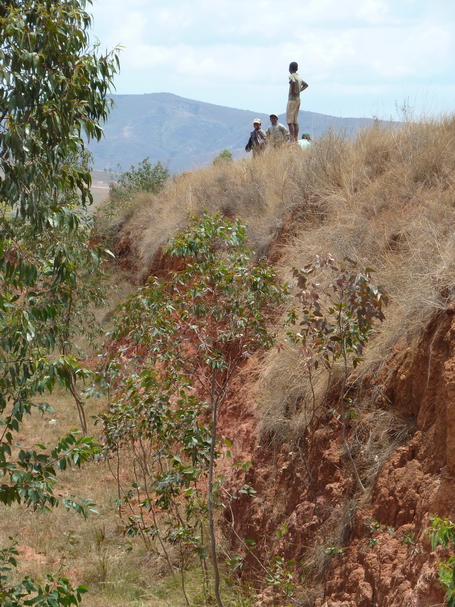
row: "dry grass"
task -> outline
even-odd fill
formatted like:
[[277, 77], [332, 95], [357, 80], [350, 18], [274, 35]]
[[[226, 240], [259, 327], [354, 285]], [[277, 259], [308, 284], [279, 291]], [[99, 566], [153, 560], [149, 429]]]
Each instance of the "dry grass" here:
[[188, 213], [200, 214], [206, 210], [210, 212], [218, 211], [229, 217], [238, 217], [248, 224], [251, 246], [259, 257], [267, 254], [270, 244], [280, 231], [287, 212], [297, 207], [301, 202], [305, 189], [301, 168], [306, 155], [298, 148], [289, 148], [271, 152], [263, 157], [260, 162], [241, 161], [232, 163], [222, 163], [178, 176], [169, 182], [163, 191], [154, 196], [140, 195], [126, 214], [115, 218], [111, 226], [111, 233], [115, 233], [117, 241], [125, 237], [133, 243], [139, 267], [146, 271], [159, 248], [165, 243], [169, 236], [185, 225]]
[[297, 439], [301, 435], [302, 431], [321, 410], [321, 406], [328, 389], [330, 377], [323, 371], [313, 371], [311, 375], [298, 345], [287, 343], [283, 337], [282, 346], [279, 352], [271, 349], [265, 357], [259, 383], [258, 404], [262, 419], [261, 428], [261, 444], [273, 443], [280, 444], [289, 440]]
[[360, 474], [366, 487], [372, 487], [382, 467], [392, 453], [401, 445], [415, 432], [416, 428], [414, 420], [406, 418], [392, 410], [379, 410], [369, 406], [366, 411], [361, 410], [356, 421], [351, 422], [353, 429], [353, 451], [357, 450], [356, 463]]
[[[355, 141], [347, 142], [330, 135], [314, 145], [305, 166], [307, 192], [312, 192], [311, 197], [302, 201], [303, 205], [310, 203], [321, 210], [319, 222], [300, 222], [290, 238], [282, 246], [279, 270], [283, 280], [290, 281], [292, 267], [302, 267], [314, 260], [316, 255], [331, 253], [336, 258], [351, 257], [362, 267], [374, 268], [374, 281], [385, 286], [391, 297], [391, 304], [387, 310], [385, 322], [380, 326], [366, 353], [365, 366], [379, 364], [391, 347], [404, 333], [410, 336], [417, 333], [435, 310], [445, 308], [455, 297], [455, 119], [444, 118], [439, 121], [407, 124], [401, 129], [385, 129], [378, 126], [363, 132]], [[282, 429], [277, 402], [285, 403], [293, 390], [293, 376], [298, 383], [302, 365], [295, 351], [293, 360], [286, 354], [274, 352], [269, 357], [263, 376], [263, 393], [268, 395], [273, 406], [264, 407], [264, 425], [268, 430], [275, 422]], [[309, 408], [308, 381], [304, 379], [298, 390]], [[286, 368], [285, 356], [292, 371]], [[289, 419], [289, 428], [295, 423]]]
[[[0, 527], [0, 547], [9, 545], [11, 536], [18, 541], [18, 568], [11, 580], [17, 582], [27, 575], [43, 580], [49, 572], [69, 578], [72, 583], [88, 586], [89, 592], [83, 596], [83, 606], [90, 607], [184, 607], [186, 603], [182, 593], [180, 563], [171, 546], [168, 552], [175, 568], [175, 575], [170, 575], [167, 563], [159, 553], [159, 544], [146, 546], [139, 537], [125, 537], [123, 527], [126, 515], [120, 518], [117, 500], [135, 479], [131, 461], [124, 457], [119, 470], [115, 461], [100, 460], [60, 473], [56, 494], [61, 498], [76, 496], [77, 500], [88, 499], [95, 504], [95, 512], [90, 513], [87, 520], [73, 511], [67, 511], [63, 504], [47, 513], [33, 512], [20, 504], [2, 508], [2, 521]], [[74, 403], [66, 392], [58, 390], [45, 400], [54, 408], [54, 413], [37, 414], [25, 420], [16, 442], [26, 449], [39, 443], [54, 445], [60, 436], [77, 429], [77, 415]], [[204, 605], [202, 589], [202, 573], [198, 562], [189, 559], [184, 574], [186, 592], [192, 605]], [[89, 434], [102, 440], [99, 426], [94, 424], [95, 417], [107, 406], [102, 400], [89, 400], [86, 412], [89, 423]], [[240, 599], [243, 590], [225, 596], [226, 607], [248, 607], [248, 599]], [[113, 473], [120, 475], [122, 487], [117, 484]]]
[[[2, 509], [2, 524], [0, 528], [0, 546], [8, 545], [9, 536], [16, 537], [19, 543], [19, 574], [42, 577], [49, 571], [59, 572], [75, 583], [90, 584], [91, 591], [84, 603], [90, 607], [108, 604], [116, 607], [125, 604], [126, 595], [117, 600], [115, 586], [123, 578], [125, 592], [132, 594], [140, 589], [140, 580], [146, 580], [146, 569], [144, 565], [139, 567], [141, 548], [130, 554], [122, 545], [123, 539], [116, 513], [116, 486], [105, 462], [87, 464], [83, 470], [75, 469], [68, 470], [61, 474], [57, 494], [64, 497], [75, 495], [80, 499], [88, 498], [96, 503], [98, 514], [92, 513], [87, 521], [73, 512], [67, 512], [63, 505], [49, 513], [39, 514], [31, 512], [21, 505]], [[58, 392], [46, 399], [55, 410], [54, 414], [35, 415], [25, 421], [18, 439], [23, 446], [33, 446], [36, 442], [54, 444], [58, 438], [77, 426], [77, 416], [74, 404], [65, 392]], [[99, 411], [102, 403], [93, 401], [87, 412], [88, 419]], [[104, 587], [102, 602], [97, 601], [96, 596]], [[95, 436], [99, 431], [91, 425], [89, 432]], [[107, 598], [114, 590], [112, 598]]]
[[[89, 587], [89, 593], [83, 596], [83, 605], [88, 607], [182, 607], [186, 604], [182, 595], [180, 575], [176, 566], [176, 576], [171, 576], [165, 561], [152, 551], [147, 550], [140, 538], [125, 538], [117, 507], [118, 487], [107, 461], [99, 461], [60, 474], [56, 493], [63, 498], [74, 494], [79, 499], [88, 498], [96, 504], [96, 513], [91, 513], [86, 521], [73, 511], [67, 511], [62, 505], [48, 513], [39, 514], [21, 506], [3, 507], [0, 529], [0, 546], [8, 546], [10, 537], [16, 538], [19, 546], [18, 569], [14, 579], [18, 581], [27, 575], [43, 579], [49, 571], [69, 578], [73, 584], [82, 584]], [[60, 436], [75, 428], [77, 416], [73, 403], [66, 393], [58, 392], [46, 399], [55, 410], [55, 414], [36, 415], [26, 421], [18, 438], [22, 446], [32, 446], [38, 442], [54, 444]], [[193, 604], [201, 604], [201, 570], [190, 565], [184, 573], [186, 590]], [[97, 414], [104, 406], [101, 401], [93, 401], [87, 411], [88, 419]], [[125, 485], [134, 480], [131, 470], [125, 467], [119, 471]], [[88, 431], [95, 437], [100, 430], [92, 424]], [[226, 605], [235, 605], [228, 596]]]

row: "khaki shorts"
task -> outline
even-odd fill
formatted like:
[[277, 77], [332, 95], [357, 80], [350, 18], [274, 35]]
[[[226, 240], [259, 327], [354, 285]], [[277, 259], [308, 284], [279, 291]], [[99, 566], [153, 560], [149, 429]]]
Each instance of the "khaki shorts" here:
[[300, 99], [296, 100], [289, 100], [287, 105], [286, 114], [286, 120], [287, 124], [298, 124], [298, 117], [300, 106]]

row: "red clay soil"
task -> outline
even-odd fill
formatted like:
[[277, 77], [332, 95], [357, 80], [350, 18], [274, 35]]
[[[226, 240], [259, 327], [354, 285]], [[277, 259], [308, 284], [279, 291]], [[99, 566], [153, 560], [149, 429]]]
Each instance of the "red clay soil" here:
[[[246, 483], [255, 489], [254, 495], [238, 494], [238, 499], [232, 499], [225, 511], [226, 529], [230, 534], [233, 546], [243, 552], [237, 537], [255, 541], [257, 548], [246, 555], [245, 575], [265, 577], [255, 557], [267, 564], [276, 555], [297, 561], [297, 570], [306, 566], [307, 580], [302, 590], [296, 589], [295, 597], [287, 599], [278, 588], [269, 587], [259, 596], [258, 605], [313, 605], [317, 607], [427, 607], [444, 604], [444, 590], [437, 578], [438, 562], [449, 556], [439, 547], [437, 553], [431, 551], [428, 533], [430, 515], [455, 519], [455, 309], [451, 307], [434, 316], [414, 344], [398, 343], [382, 367], [363, 382], [361, 400], [369, 396], [378, 411], [386, 409], [407, 420], [409, 429], [400, 445], [389, 455], [367, 492], [359, 492], [343, 447], [340, 422], [332, 415], [315, 420], [297, 444], [275, 446], [272, 440], [260, 436], [254, 408], [255, 397], [245, 380], [249, 377], [245, 368], [232, 387], [233, 394], [220, 419], [220, 431], [233, 442], [234, 458], [253, 462], [247, 472], [240, 470], [232, 473], [229, 487], [232, 494]], [[288, 531], [278, 538], [277, 530], [283, 523]]]

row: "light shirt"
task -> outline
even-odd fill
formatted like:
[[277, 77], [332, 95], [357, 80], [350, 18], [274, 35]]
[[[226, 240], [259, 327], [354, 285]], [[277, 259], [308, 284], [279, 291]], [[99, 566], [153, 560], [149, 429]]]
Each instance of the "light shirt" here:
[[[289, 75], [289, 91], [288, 100], [298, 100], [300, 99], [300, 95], [301, 89], [304, 84], [303, 80], [302, 79], [297, 73], [294, 73]], [[295, 82], [295, 87], [294, 87], [297, 94], [296, 95], [292, 95], [291, 93], [292, 89], [292, 82]]]
[[272, 124], [268, 127], [267, 132], [267, 137], [270, 142], [275, 146], [279, 145], [288, 141], [289, 137], [289, 132], [287, 128], [283, 125], [277, 122], [276, 124]]
[[311, 146], [311, 141], [310, 141], [306, 139], [299, 139], [298, 142], [302, 149], [305, 149]]

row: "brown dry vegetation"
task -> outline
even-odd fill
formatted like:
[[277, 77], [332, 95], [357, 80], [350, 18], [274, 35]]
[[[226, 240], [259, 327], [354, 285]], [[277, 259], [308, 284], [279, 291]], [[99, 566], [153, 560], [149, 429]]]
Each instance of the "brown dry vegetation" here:
[[[201, 213], [205, 209], [241, 218], [247, 225], [251, 246], [258, 257], [266, 256], [278, 266], [283, 281], [291, 281], [291, 270], [312, 262], [316, 255], [331, 253], [337, 260], [349, 255], [361, 267], [373, 267], [375, 281], [385, 286], [393, 301], [386, 318], [367, 354], [368, 364], [379, 363], [401, 335], [409, 336], [422, 328], [431, 313], [447, 306], [454, 294], [455, 275], [453, 227], [455, 223], [455, 119], [445, 118], [440, 120], [407, 123], [400, 129], [378, 125], [363, 132], [353, 141], [346, 140], [342, 134], [329, 133], [315, 142], [309, 152], [293, 147], [267, 154], [258, 162], [223, 163], [175, 178], [159, 196], [151, 198], [144, 195], [136, 200], [133, 211], [117, 221], [115, 238], [120, 256], [125, 255], [127, 263], [134, 264], [139, 282], [156, 270], [157, 256], [167, 237], [185, 224], [187, 212]], [[302, 365], [297, 348], [287, 346], [283, 354], [269, 353], [263, 375], [264, 424], [279, 423], [280, 407], [305, 394]]]
[[[109, 230], [122, 272], [126, 267], [136, 285], [160, 270], [160, 248], [170, 236], [185, 225], [188, 212], [218, 211], [247, 223], [251, 247], [257, 257], [266, 257], [277, 266], [282, 280], [291, 282], [292, 270], [312, 262], [316, 255], [350, 256], [361, 267], [373, 268], [375, 282], [384, 285], [391, 298], [385, 320], [370, 341], [364, 361], [349, 380], [356, 394], [357, 419], [349, 429], [356, 465], [369, 492], [359, 497], [340, 444], [340, 423], [330, 410], [338, 384], [337, 369], [329, 379], [322, 371], [311, 386], [298, 347], [285, 342], [285, 331], [276, 326], [282, 349], [268, 352], [251, 365], [255, 373], [238, 381], [229, 412], [222, 415], [223, 433], [234, 437], [239, 423], [237, 454], [254, 462], [247, 479], [259, 492], [253, 504], [239, 503], [232, 515], [238, 534], [258, 539], [266, 554], [283, 554], [309, 568], [308, 581], [293, 599], [274, 598], [273, 591], [262, 595], [263, 604], [393, 606], [436, 604], [443, 596], [435, 578], [435, 558], [429, 549], [425, 528], [429, 514], [454, 515], [452, 499], [439, 500], [415, 486], [423, 495], [409, 506], [402, 483], [413, 486], [421, 473], [428, 488], [439, 483], [448, 455], [431, 446], [447, 441], [442, 429], [420, 420], [421, 410], [413, 401], [438, 399], [429, 393], [432, 355], [441, 369], [448, 357], [437, 347], [443, 315], [455, 298], [455, 118], [405, 123], [400, 127], [376, 125], [349, 141], [342, 134], [328, 133], [305, 152], [294, 146], [267, 153], [260, 160], [222, 163], [173, 178], [158, 196], [139, 195], [125, 214], [114, 219]], [[92, 498], [99, 512], [85, 523], [62, 511], [37, 517], [18, 507], [3, 512], [2, 536], [18, 534], [27, 572], [59, 567], [76, 581], [89, 584], [92, 590], [83, 603], [91, 607], [183, 605], [173, 581], [163, 575], [164, 568], [136, 542], [131, 553], [120, 532], [115, 501], [117, 489], [105, 462], [65, 474], [60, 491]], [[44, 442], [77, 422], [71, 402], [62, 394], [54, 399], [57, 424], [44, 417], [30, 426], [24, 442]], [[389, 545], [384, 531], [381, 544], [393, 557], [394, 568], [409, 584], [385, 582], [385, 557], [366, 544], [365, 524], [374, 519], [395, 529]], [[409, 555], [409, 550], [399, 539], [411, 531], [426, 554]], [[188, 572], [189, 595], [198, 593], [197, 572]], [[273, 531], [281, 523], [286, 523], [291, 533], [278, 541]], [[398, 468], [407, 469], [408, 481], [393, 476]], [[449, 409], [451, 392], [446, 390], [441, 397]], [[407, 465], [420, 465], [420, 474], [409, 472]], [[97, 413], [104, 403], [96, 402], [91, 413]], [[246, 479], [235, 477], [233, 485]], [[397, 511], [389, 505], [395, 498]], [[413, 365], [419, 376], [413, 380]], [[415, 395], [412, 382], [420, 387]]]

